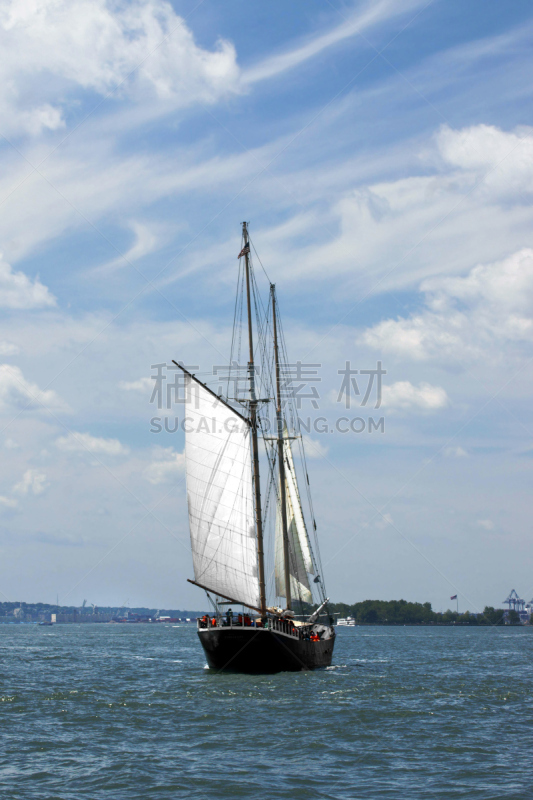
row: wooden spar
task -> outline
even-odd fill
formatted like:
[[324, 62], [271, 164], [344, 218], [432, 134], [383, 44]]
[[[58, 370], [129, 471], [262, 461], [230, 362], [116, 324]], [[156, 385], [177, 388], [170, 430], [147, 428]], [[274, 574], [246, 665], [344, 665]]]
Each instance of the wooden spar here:
[[209, 393], [221, 403], [238, 416], [246, 423], [250, 425], [250, 420], [238, 411], [233, 408], [225, 399], [218, 395], [204, 383], [199, 380], [183, 366], [174, 360], [171, 361], [180, 369], [193, 380], [204, 388]]
[[276, 407], [278, 454], [280, 494], [283, 551], [286, 601], [286, 608], [291, 610], [290, 568], [289, 545], [287, 518], [285, 469], [284, 438], [281, 398], [281, 383], [279, 353], [277, 330], [276, 301], [275, 285], [271, 284], [271, 291], [273, 322], [273, 330], [275, 365], [276, 383]]
[[250, 419], [252, 443], [253, 470], [255, 499], [256, 532], [257, 538], [259, 582], [260, 596], [260, 612], [262, 617], [266, 617], [266, 597], [264, 567], [264, 553], [260, 485], [259, 456], [257, 430], [257, 401], [255, 387], [254, 355], [253, 342], [252, 315], [250, 285], [249, 243], [247, 223], [243, 221], [242, 228], [244, 244], [248, 322], [249, 356], [250, 401]]
[[188, 582], [208, 592], [212, 592], [214, 594], [224, 598], [232, 603], [236, 605], [243, 605], [257, 612], [262, 613], [260, 609], [256, 607], [235, 599], [222, 594], [218, 591], [205, 586], [191, 579], [187, 579]]

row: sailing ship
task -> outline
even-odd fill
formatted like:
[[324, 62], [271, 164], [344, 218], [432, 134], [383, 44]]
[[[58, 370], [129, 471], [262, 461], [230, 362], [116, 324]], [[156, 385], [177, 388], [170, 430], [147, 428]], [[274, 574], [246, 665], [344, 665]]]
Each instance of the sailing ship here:
[[[268, 303], [264, 305], [253, 269], [248, 223], [243, 223], [234, 325], [226, 394], [210, 387], [180, 362], [172, 361], [183, 373], [186, 428], [185, 458], [189, 522], [194, 572], [192, 583], [206, 591], [213, 611], [197, 621], [199, 639], [211, 669], [253, 673], [307, 670], [331, 665], [335, 633], [324, 587], [304, 449], [294, 397], [284, 390], [289, 370], [275, 287], [269, 280]], [[302, 481], [307, 490], [314, 541], [312, 546], [299, 489]], [[241, 331], [247, 332], [247, 365], [240, 367]], [[300, 478], [293, 455], [294, 448], [300, 450]], [[266, 479], [261, 484], [260, 465], [266, 463]], [[243, 609], [236, 615], [232, 607]]]

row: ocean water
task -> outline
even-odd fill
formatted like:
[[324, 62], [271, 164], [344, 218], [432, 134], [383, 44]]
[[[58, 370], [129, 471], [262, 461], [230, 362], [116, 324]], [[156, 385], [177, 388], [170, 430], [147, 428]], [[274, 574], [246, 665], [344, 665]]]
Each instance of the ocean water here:
[[460, 628], [364, 627], [338, 629], [333, 667], [321, 671], [263, 676], [216, 674], [207, 670], [194, 626], [88, 625], [0, 626], [0, 760], [0, 796], [14, 800], [175, 800], [182, 798], [260, 798], [266, 799], [357, 798], [502, 800], [533, 798], [533, 628]]

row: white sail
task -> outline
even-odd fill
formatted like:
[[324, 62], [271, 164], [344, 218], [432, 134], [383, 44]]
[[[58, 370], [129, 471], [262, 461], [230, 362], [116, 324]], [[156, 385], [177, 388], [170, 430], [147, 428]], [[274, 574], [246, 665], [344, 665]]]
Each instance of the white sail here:
[[307, 572], [313, 574], [314, 570], [310, 543], [303, 515], [297, 480], [288, 431], [286, 426], [284, 432], [285, 474], [289, 495], [291, 501], [297, 535], [302, 554], [304, 566]]
[[[284, 433], [284, 444], [285, 486], [289, 551], [290, 575], [290, 588], [292, 597], [311, 603], [312, 599], [308, 574], [314, 572], [311, 549], [303, 515], [291, 447], [286, 427]], [[285, 597], [285, 574], [283, 548], [283, 538], [281, 516], [281, 508], [278, 501], [276, 524], [275, 551], [275, 568], [276, 594], [281, 597]]]
[[185, 456], [190, 530], [195, 580], [208, 589], [253, 607], [259, 607], [259, 586], [252, 486], [250, 428], [244, 419], [197, 381], [185, 374], [186, 402], [186, 439]]

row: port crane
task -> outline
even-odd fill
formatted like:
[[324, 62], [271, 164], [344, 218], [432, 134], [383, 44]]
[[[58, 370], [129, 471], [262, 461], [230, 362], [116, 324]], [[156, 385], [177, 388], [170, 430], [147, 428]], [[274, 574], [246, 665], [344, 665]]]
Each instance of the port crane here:
[[516, 591], [512, 589], [509, 595], [503, 602], [504, 604], [508, 604], [509, 611], [513, 610], [518, 613], [524, 611], [525, 601], [519, 597]]

